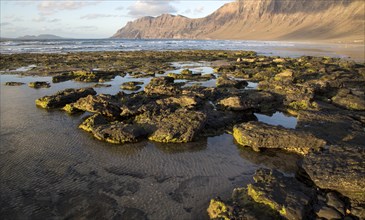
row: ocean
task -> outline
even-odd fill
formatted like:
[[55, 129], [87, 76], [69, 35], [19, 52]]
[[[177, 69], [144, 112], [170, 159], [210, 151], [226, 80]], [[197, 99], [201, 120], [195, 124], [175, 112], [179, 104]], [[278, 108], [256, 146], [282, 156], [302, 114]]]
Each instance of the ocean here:
[[135, 39], [64, 39], [60, 40], [4, 40], [0, 42], [0, 54], [35, 53], [57, 53], [80, 52], [115, 51], [134, 51], [151, 50], [155, 51], [178, 50], [246, 50], [255, 51], [260, 54], [265, 55], [271, 55], [289, 57], [296, 57], [305, 55], [318, 56], [329, 56], [342, 58], [346, 58], [350, 56], [355, 59], [364, 59], [354, 56], [354, 51], [363, 51], [363, 45], [327, 44], [290, 42], [278, 41], [258, 41], [236, 40], [181, 40], [175, 39], [171, 40], [151, 39], [133, 40]]

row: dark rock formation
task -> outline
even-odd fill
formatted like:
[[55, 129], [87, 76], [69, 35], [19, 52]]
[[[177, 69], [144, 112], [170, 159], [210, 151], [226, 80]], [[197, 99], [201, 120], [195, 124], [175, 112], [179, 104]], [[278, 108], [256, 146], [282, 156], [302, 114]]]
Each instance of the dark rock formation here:
[[97, 93], [91, 88], [83, 88], [81, 89], [68, 89], [61, 91], [60, 91], [55, 94], [51, 96], [45, 96], [35, 101], [36, 105], [41, 107], [44, 108], [59, 108], [63, 107], [67, 104], [69, 104], [76, 101], [81, 98], [90, 95], [94, 95]]
[[144, 82], [140, 82], [130, 81], [132, 82], [127, 82], [123, 83], [120, 87], [121, 89], [135, 91], [141, 89], [142, 87], [138, 85], [142, 85], [143, 83]]
[[148, 139], [159, 142], [165, 142], [180, 143], [189, 142], [193, 140], [199, 133], [204, 127], [206, 118], [205, 114], [195, 111], [189, 111], [182, 109], [175, 112], [163, 118], [157, 125], [157, 129]]
[[28, 83], [28, 86], [32, 88], [38, 89], [39, 88], [49, 88], [51, 86], [50, 83], [49, 83], [45, 81], [34, 81], [36, 82], [32, 82]]
[[365, 162], [364, 164], [365, 151], [363, 147], [351, 146], [344, 145], [342, 146], [330, 146], [325, 150], [321, 152], [313, 152], [303, 159], [301, 166], [306, 172], [314, 183], [320, 188], [334, 190], [349, 198], [352, 202], [364, 204], [365, 200]]
[[179, 93], [180, 91], [178, 87], [174, 83], [174, 78], [170, 77], [155, 77], [157, 78], [153, 78], [150, 82], [144, 89], [144, 91], [148, 94], [171, 95], [175, 95]]
[[25, 84], [26, 83], [18, 82], [7, 82], [3, 85], [10, 86], [20, 86]]
[[255, 183], [248, 185], [248, 195], [250, 195], [254, 201], [265, 204], [277, 211], [284, 217], [288, 219], [311, 219], [311, 205], [315, 199], [315, 191], [292, 177], [287, 177], [275, 170], [264, 169], [260, 169], [255, 172], [254, 179]]
[[251, 148], [256, 151], [260, 151], [260, 148], [276, 148], [300, 154], [305, 155], [312, 151], [317, 151], [325, 145], [325, 141], [317, 138], [310, 133], [293, 130], [284, 128], [280, 126], [273, 126], [258, 122], [250, 122], [237, 125], [233, 128], [233, 135], [235, 139], [240, 145], [253, 147]]
[[82, 98], [80, 98], [77, 102], [73, 103], [73, 107], [83, 111], [86, 111], [94, 113], [99, 113], [106, 116], [111, 117], [119, 117], [121, 112], [119, 105], [117, 103], [118, 101], [116, 97], [109, 95], [102, 94], [96, 96], [90, 95], [86, 97]]

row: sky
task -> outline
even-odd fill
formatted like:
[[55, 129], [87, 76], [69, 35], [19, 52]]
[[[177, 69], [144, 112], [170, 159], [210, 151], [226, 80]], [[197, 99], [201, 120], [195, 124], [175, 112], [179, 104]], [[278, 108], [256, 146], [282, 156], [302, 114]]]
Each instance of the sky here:
[[202, 1], [174, 0], [166, 0], [162, 1], [154, 0], [64, 0], [53, 0], [49, 1], [41, 0], [28, 0], [24, 1], [18, 0], [0, 0], [1, 13], [0, 16], [0, 37], [16, 37], [28, 35], [51, 34], [71, 38], [107, 38], [112, 36], [116, 31], [124, 26], [128, 21], [132, 21], [143, 16], [157, 16], [164, 13], [177, 14], [192, 18], [197, 18], [207, 16], [226, 3], [234, 1], [232, 0], [206, 0]]

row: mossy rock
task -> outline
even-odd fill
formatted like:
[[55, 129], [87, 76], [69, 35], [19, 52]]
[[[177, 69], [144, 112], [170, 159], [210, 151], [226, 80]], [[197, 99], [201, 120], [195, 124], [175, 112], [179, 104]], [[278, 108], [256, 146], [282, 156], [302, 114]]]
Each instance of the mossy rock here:
[[123, 83], [120, 87], [121, 89], [134, 91], [138, 90], [142, 88], [142, 87], [138, 85], [141, 85], [145, 83], [142, 82], [130, 81], [132, 82], [127, 82]]
[[193, 72], [192, 71], [188, 69], [185, 69], [180, 72], [180, 73], [184, 75], [184, 74], [189, 75], [193, 74]]
[[255, 172], [254, 179], [255, 183], [249, 184], [247, 188], [248, 195], [256, 202], [264, 204], [268, 206], [273, 210], [277, 211], [282, 217], [289, 219], [299, 219], [308, 218], [314, 213], [311, 213], [311, 206], [316, 199], [316, 195], [315, 190], [309, 187], [292, 177], [287, 177], [278, 171], [261, 168]]
[[51, 108], [61, 108], [68, 104], [75, 102], [79, 99], [83, 97], [85, 97], [89, 95], [95, 95], [96, 93], [94, 89], [90, 88], [83, 88], [79, 89], [68, 89], [60, 91], [53, 95], [49, 96], [45, 96], [36, 100], [35, 102], [37, 106], [50, 109]]
[[47, 88], [51, 87], [50, 83], [49, 83], [45, 81], [34, 81], [36, 82], [32, 82], [28, 83], [28, 85], [29, 87], [38, 89], [39, 88]]
[[25, 84], [26, 83], [18, 82], [7, 82], [3, 85], [10, 86], [20, 86]]
[[215, 219], [230, 220], [228, 212], [229, 210], [226, 204], [223, 202], [219, 200], [215, 199], [211, 199], [210, 204], [207, 210], [210, 219]]

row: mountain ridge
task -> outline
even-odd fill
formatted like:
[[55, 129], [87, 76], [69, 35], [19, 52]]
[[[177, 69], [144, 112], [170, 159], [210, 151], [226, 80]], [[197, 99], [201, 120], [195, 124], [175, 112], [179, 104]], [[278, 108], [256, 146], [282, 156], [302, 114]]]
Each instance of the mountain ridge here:
[[179, 15], [171, 15], [165, 14], [155, 17], [143, 17], [127, 23], [124, 27], [118, 30], [112, 37], [115, 38], [138, 38], [149, 39], [153, 38], [178, 39], [231, 39], [254, 40], [293, 40], [304, 41], [308, 40], [327, 41], [360, 42], [364, 43], [365, 3], [359, 0], [328, 0], [324, 1], [310, 0], [302, 1], [304, 0], [239, 0], [225, 5], [206, 17], [194, 19]]

